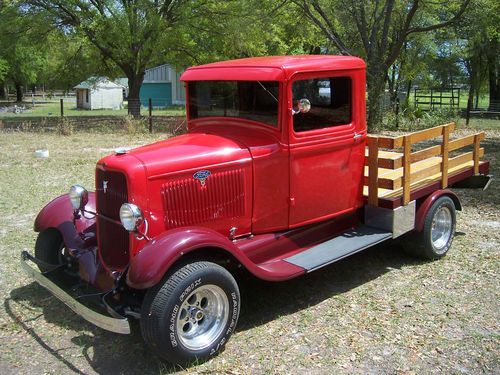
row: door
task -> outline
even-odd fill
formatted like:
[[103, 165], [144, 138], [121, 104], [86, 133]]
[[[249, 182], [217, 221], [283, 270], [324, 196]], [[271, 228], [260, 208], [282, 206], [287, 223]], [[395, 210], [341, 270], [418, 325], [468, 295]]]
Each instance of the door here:
[[319, 75], [305, 74], [294, 77], [287, 92], [292, 98], [292, 103], [296, 104], [300, 99], [307, 98], [311, 104], [309, 112], [290, 115], [290, 226], [294, 227], [319, 221], [353, 211], [362, 206], [363, 193], [364, 141], [366, 137], [364, 85], [364, 77], [363, 70], [355, 71], [332, 72]]

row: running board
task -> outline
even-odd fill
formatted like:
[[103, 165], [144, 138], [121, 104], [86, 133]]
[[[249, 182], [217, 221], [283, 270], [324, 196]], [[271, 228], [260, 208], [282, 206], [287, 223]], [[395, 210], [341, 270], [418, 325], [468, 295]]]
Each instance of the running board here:
[[284, 259], [288, 263], [304, 268], [308, 273], [339, 260], [389, 239], [393, 236], [391, 232], [363, 225], [358, 227], [348, 231], [332, 239], [312, 247], [305, 251]]

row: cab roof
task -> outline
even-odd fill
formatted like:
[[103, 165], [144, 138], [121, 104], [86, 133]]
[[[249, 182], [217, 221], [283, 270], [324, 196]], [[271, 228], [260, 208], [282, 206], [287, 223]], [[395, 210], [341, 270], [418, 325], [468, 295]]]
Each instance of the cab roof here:
[[300, 72], [326, 71], [337, 70], [364, 69], [366, 64], [362, 59], [350, 56], [316, 55], [299, 55], [295, 56], [281, 56], [259, 57], [248, 58], [218, 62], [188, 68], [182, 75], [180, 79], [184, 81], [217, 80], [243, 80], [282, 81], [286, 81], [294, 74]]

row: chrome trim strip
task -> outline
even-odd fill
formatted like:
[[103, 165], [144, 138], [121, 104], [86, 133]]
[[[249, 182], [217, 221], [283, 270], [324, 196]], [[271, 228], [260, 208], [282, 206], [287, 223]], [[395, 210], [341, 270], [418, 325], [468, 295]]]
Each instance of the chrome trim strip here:
[[42, 286], [48, 290], [57, 298], [77, 314], [89, 322], [105, 330], [121, 334], [130, 334], [131, 332], [129, 323], [126, 318], [115, 318], [101, 314], [90, 309], [79, 302], [50, 280], [32, 267], [27, 262], [27, 257], [22, 253], [21, 260], [21, 265], [25, 272]]

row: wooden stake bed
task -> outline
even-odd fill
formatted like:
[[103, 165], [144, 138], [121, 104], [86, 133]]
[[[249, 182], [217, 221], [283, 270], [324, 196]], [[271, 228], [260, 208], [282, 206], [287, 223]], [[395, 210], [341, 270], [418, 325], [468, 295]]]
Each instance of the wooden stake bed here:
[[[402, 205], [409, 204], [412, 192], [440, 181], [440, 188], [446, 188], [449, 184], [449, 179], [463, 172], [471, 171], [473, 175], [479, 174], [482, 164], [487, 163], [479, 160], [484, 154], [484, 149], [480, 147], [480, 143], [485, 137], [484, 132], [449, 141], [449, 134], [455, 130], [455, 122], [397, 137], [368, 136], [365, 164], [364, 194], [370, 205], [379, 206], [379, 199], [389, 199], [402, 196]], [[412, 146], [419, 142], [431, 139], [441, 137], [441, 144], [412, 152]], [[452, 152], [473, 144], [473, 151], [454, 154], [453, 158], [448, 155]]]

